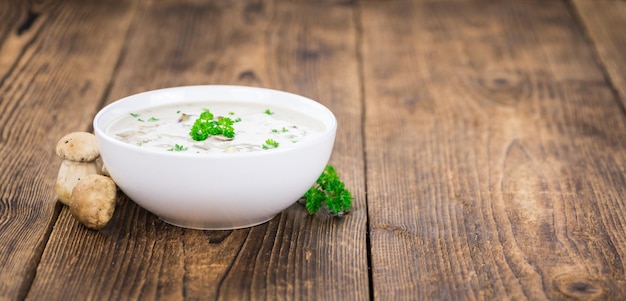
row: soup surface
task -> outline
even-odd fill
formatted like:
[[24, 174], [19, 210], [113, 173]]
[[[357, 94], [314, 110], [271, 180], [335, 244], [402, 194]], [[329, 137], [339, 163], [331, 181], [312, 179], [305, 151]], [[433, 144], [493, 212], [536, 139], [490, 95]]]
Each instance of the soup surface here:
[[[120, 140], [139, 147], [171, 152], [199, 153], [212, 153], [221, 152], [230, 153], [260, 151], [264, 151], [291, 147], [299, 142], [319, 136], [326, 130], [322, 122], [304, 114], [282, 107], [273, 107], [262, 104], [239, 102], [208, 102], [206, 103], [189, 103], [155, 107], [131, 113], [115, 121], [106, 129], [107, 133]], [[233, 121], [234, 137], [230, 138], [219, 135], [210, 136], [204, 141], [193, 141], [190, 132], [196, 120], [206, 109], [213, 114], [216, 121], [222, 118], [229, 118]]]

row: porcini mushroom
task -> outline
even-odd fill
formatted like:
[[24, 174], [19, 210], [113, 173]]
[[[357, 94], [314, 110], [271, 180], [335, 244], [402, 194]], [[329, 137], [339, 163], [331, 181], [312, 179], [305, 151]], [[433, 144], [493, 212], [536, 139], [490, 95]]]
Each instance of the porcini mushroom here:
[[93, 134], [85, 132], [73, 132], [62, 137], [56, 145], [56, 152], [58, 156], [64, 160], [60, 167], [55, 188], [59, 200], [64, 204], [68, 205], [73, 188], [79, 180], [90, 174], [101, 174], [102, 172], [96, 161], [100, 154], [97, 145], [95, 137]]
[[98, 230], [104, 227], [109, 222], [113, 215], [116, 204], [116, 195], [117, 189], [115, 183], [111, 178], [101, 175], [91, 174], [81, 179], [73, 188], [69, 204], [71, 214], [86, 227], [91, 229]]

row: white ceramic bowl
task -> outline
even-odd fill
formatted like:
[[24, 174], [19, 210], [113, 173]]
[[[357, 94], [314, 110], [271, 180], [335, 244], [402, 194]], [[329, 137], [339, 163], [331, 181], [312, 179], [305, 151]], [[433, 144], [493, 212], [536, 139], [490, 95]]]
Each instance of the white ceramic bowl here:
[[[166, 222], [182, 227], [200, 229], [232, 229], [253, 226], [267, 221], [299, 199], [316, 181], [330, 158], [335, 138], [337, 123], [332, 112], [316, 101], [290, 93], [253, 87], [208, 85], [179, 87], [150, 91], [130, 96], [110, 104], [96, 114], [93, 125], [103, 161], [113, 179], [121, 190], [131, 199]], [[325, 126], [325, 132], [315, 138], [297, 143], [292, 147], [267, 151], [235, 153], [215, 153], [199, 154], [157, 151], [143, 148], [120, 141], [105, 131], [108, 126], [122, 116], [150, 107], [180, 103], [213, 101], [250, 101], [273, 106], [286, 107], [319, 120]]]

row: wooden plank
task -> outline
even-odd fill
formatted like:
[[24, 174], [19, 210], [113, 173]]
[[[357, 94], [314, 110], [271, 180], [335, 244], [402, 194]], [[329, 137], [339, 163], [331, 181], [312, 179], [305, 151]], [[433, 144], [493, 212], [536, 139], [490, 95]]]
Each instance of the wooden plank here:
[[625, 299], [626, 213], [623, 197], [626, 193], [626, 120], [576, 20], [563, 1], [394, 1], [361, 3], [364, 73], [366, 162], [374, 297], [380, 300], [467, 300]]
[[[127, 8], [131, 5], [126, 1], [109, 1], [92, 5], [83, 5], [76, 1], [31, 3], [24, 1], [3, 1], [0, 7], [0, 80], [0, 209], [0, 300], [16, 300], [23, 299], [33, 278], [48, 237], [61, 208], [56, 201], [54, 186], [60, 162], [54, 152], [54, 146], [60, 137], [70, 131], [87, 129], [109, 82], [131, 15]], [[107, 27], [107, 32], [93, 29]], [[109, 15], [117, 15], [116, 20], [110, 19]]]
[[134, 21], [108, 101], [139, 91], [170, 86], [198, 84], [241, 84], [279, 89], [301, 94], [320, 101], [334, 111], [339, 121], [337, 141], [331, 162], [336, 167], [356, 198], [355, 210], [340, 220], [323, 215], [309, 216], [301, 205], [295, 204], [268, 223], [253, 228], [231, 231], [203, 231], [182, 229], [168, 225], [124, 197], [110, 224], [99, 232], [84, 229], [63, 210], [52, 233], [29, 295], [31, 299], [62, 299], [69, 296], [78, 299], [312, 299], [362, 300], [369, 298], [367, 265], [366, 230], [361, 129], [361, 113], [353, 7], [311, 3], [300, 5], [279, 1], [200, 2], [196, 1], [157, 1], [145, 3]]
[[585, 27], [606, 70], [615, 89], [620, 97], [623, 107], [626, 107], [626, 34], [624, 34], [624, 28], [626, 28], [626, 1], [615, 1], [601, 0], [597, 1], [581, 0], [574, 0], [573, 4]]

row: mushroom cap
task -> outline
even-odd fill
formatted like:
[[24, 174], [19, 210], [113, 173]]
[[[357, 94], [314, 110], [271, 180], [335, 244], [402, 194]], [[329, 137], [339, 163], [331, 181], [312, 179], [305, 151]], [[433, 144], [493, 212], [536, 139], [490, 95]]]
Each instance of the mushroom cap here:
[[88, 228], [97, 230], [103, 228], [109, 222], [113, 215], [116, 203], [116, 196], [117, 190], [114, 181], [110, 178], [105, 176], [92, 174], [81, 179], [74, 187], [70, 200], [70, 212], [76, 219]]
[[73, 132], [66, 135], [59, 140], [56, 146], [56, 154], [63, 159], [80, 162], [90, 162], [96, 159], [100, 155], [95, 135], [87, 132]]

